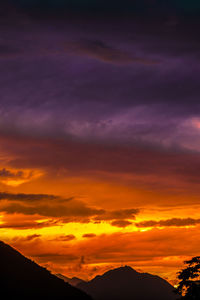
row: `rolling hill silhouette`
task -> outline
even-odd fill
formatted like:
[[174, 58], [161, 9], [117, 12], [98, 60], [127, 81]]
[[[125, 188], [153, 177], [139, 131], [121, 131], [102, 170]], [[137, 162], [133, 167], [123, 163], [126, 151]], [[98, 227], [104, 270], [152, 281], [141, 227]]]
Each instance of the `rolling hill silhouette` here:
[[76, 288], [71, 286], [67, 283], [53, 275], [49, 271], [33, 262], [22, 255], [17, 251], [8, 245], [0, 241], [0, 282], [1, 294], [3, 294], [5, 299], [22, 299], [20, 300], [29, 299], [48, 299], [65, 300], [69, 299], [92, 300], [88, 295]]
[[160, 277], [145, 273], [141, 273], [137, 272], [130, 267], [127, 266], [119, 268], [107, 272], [101, 276], [98, 276], [88, 282], [81, 282], [76, 286], [91, 295], [95, 300], [160, 300], [173, 300], [177, 299], [177, 295], [175, 295], [173, 291], [174, 289], [169, 283]]

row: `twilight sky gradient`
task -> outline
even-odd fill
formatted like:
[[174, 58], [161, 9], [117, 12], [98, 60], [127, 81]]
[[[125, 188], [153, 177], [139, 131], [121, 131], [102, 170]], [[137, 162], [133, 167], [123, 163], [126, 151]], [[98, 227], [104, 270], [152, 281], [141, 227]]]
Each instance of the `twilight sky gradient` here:
[[0, 237], [28, 256], [55, 272], [87, 279], [112, 267], [127, 264], [137, 269], [160, 275], [172, 282], [184, 259], [200, 254], [200, 110], [199, 97], [200, 53], [199, 24], [200, 4], [194, 1], [163, 1], [136, 1], [132, 3], [89, 1], [51, 1], [20, 1], [5, 2], [0, 8], [0, 62], [1, 66], [0, 83]]

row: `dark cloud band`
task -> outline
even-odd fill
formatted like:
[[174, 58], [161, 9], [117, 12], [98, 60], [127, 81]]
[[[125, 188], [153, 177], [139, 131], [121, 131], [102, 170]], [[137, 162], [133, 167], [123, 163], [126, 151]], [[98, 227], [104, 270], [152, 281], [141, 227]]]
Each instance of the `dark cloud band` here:
[[[43, 194], [27, 194], [21, 193], [17, 194], [2, 192], [0, 192], [0, 200], [18, 201], [21, 202], [31, 202], [48, 201], [57, 201], [61, 200], [61, 197], [55, 195]], [[64, 200], [68, 201], [72, 199], [71, 198], [67, 199]]]
[[136, 226], [139, 227], [143, 228], [148, 227], [177, 227], [194, 226], [200, 224], [200, 219], [186, 218], [183, 219], [179, 218], [173, 218], [171, 219], [156, 221], [151, 220], [138, 223], [135, 223]]

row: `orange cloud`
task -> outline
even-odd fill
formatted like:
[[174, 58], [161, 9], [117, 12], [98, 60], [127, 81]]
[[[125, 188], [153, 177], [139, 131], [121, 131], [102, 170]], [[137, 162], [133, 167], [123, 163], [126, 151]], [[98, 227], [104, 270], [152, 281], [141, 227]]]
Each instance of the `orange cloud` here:
[[[85, 277], [89, 268], [90, 270], [96, 266], [99, 273], [102, 265], [102, 270], [107, 266], [120, 264], [125, 262], [135, 267], [144, 269], [145, 267], [153, 272], [157, 269], [165, 277], [167, 272], [172, 272], [174, 275], [178, 269], [183, 258], [197, 255], [200, 251], [200, 242], [199, 238], [200, 234], [200, 227], [195, 228], [178, 228], [154, 229], [144, 232], [118, 232], [111, 234], [104, 234], [90, 238], [77, 240], [72, 240], [72, 244], [68, 245], [71, 241], [64, 238], [47, 239], [36, 236], [32, 238], [27, 237], [25, 244], [23, 238], [14, 238], [8, 241], [14, 246], [30, 257], [45, 265], [50, 263], [52, 270], [57, 271], [60, 267], [67, 276], [67, 270], [73, 269], [78, 276]], [[84, 257], [84, 265], [78, 269], [81, 257]]]
[[20, 170], [8, 168], [3, 167], [0, 171], [0, 182], [4, 184], [4, 185], [13, 186], [13, 187], [18, 186], [25, 183], [38, 178], [43, 175], [43, 172], [33, 169], [35, 170], [30, 170], [26, 169], [24, 170]]
[[2, 156], [6, 153], [5, 170], [1, 168], [2, 175], [11, 177], [12, 170], [30, 170], [37, 168], [45, 175], [16, 186], [8, 186], [5, 192], [5, 185], [0, 181], [0, 231], [2, 238], [30, 257], [54, 271], [58, 271], [68, 275], [86, 277], [102, 272], [110, 267], [117, 266], [123, 263], [167, 277], [172, 278], [183, 260], [188, 257], [199, 255], [199, 218], [199, 153], [176, 153], [170, 152], [165, 153], [160, 149], [147, 149], [130, 145], [122, 146], [102, 145], [62, 140], [55, 141], [21, 137], [4, 137], [0, 136]]

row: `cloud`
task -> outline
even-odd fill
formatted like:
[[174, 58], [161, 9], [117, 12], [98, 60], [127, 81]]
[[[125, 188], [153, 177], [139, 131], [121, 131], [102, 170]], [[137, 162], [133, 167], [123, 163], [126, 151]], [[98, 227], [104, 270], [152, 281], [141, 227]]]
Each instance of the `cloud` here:
[[34, 239], [37, 238], [41, 237], [41, 235], [37, 234], [32, 234], [34, 235], [29, 235], [27, 236], [27, 240], [29, 240], [29, 241]]
[[[0, 200], [4, 200], [22, 202], [32, 202], [49, 201], [55, 201], [64, 200], [60, 197], [55, 195], [43, 194], [26, 194], [22, 193], [16, 194], [4, 192], [0, 192]], [[69, 199], [64, 199], [65, 201], [69, 201], [73, 199], [71, 198], [67, 198]]]
[[120, 227], [124, 228], [122, 227], [126, 227], [132, 224], [133, 223], [127, 220], [116, 220], [111, 223], [112, 226]]
[[[141, 211], [138, 209], [133, 209], [107, 210], [101, 208], [91, 207], [80, 201], [73, 198], [69, 198], [64, 200], [58, 196], [46, 194], [22, 194], [0, 193], [0, 199], [2, 203], [0, 201], [0, 211], [7, 215], [4, 216], [3, 222], [0, 226], [0, 228], [13, 228], [17, 229], [38, 228], [61, 225], [72, 222], [85, 223], [93, 222], [96, 223], [104, 221], [112, 221], [112, 226], [124, 227], [129, 225], [132, 223], [128, 219], [135, 220], [135, 216]], [[24, 216], [25, 220], [24, 221], [22, 216], [20, 219], [4, 217], [13, 215], [15, 216], [20, 215]], [[41, 217], [47, 217], [51, 219], [45, 221], [40, 221]], [[30, 220], [25, 218], [29, 216]], [[32, 216], [35, 218], [31, 220]]]
[[50, 227], [58, 225], [56, 220], [47, 221], [43, 222], [29, 221], [23, 221], [23, 220], [20, 222], [15, 222], [17, 223], [10, 221], [12, 222], [5, 222], [2, 224], [0, 224], [0, 229], [13, 229], [20, 230], [33, 229], [37, 229], [35, 230], [42, 228]]
[[24, 237], [15, 237], [11, 240], [14, 242], [18, 242], [22, 243], [20, 242], [28, 243], [32, 241], [41, 237], [41, 235], [39, 234], [31, 234], [33, 235], [28, 235]]
[[33, 228], [40, 228], [65, 224], [71, 222], [86, 223], [93, 222], [95, 223], [103, 221], [112, 221], [112, 226], [125, 227], [132, 223], [128, 219], [134, 220], [136, 215], [141, 211], [139, 209], [135, 209], [107, 210], [101, 208], [91, 207], [80, 201], [73, 198], [63, 198], [57, 195], [45, 194], [17, 194], [1, 192], [0, 195], [0, 211], [8, 215], [12, 215], [21, 214], [25, 216], [36, 216], [53, 218], [52, 220], [42, 221], [38, 221], [36, 217], [34, 220], [20, 220], [5, 220], [0, 228], [14, 228], [18, 229]]
[[0, 168], [0, 182], [5, 185], [12, 186], [18, 186], [24, 183], [29, 182], [40, 177], [40, 176], [44, 175], [43, 172], [40, 171], [35, 169], [32, 170], [28, 169], [24, 170], [10, 169], [6, 168], [2, 168], [1, 170]]
[[119, 210], [107, 211], [104, 213], [96, 217], [95, 216], [95, 220], [104, 221], [110, 220], [125, 219], [135, 219], [135, 216], [141, 211], [138, 209], [132, 208], [130, 209], [123, 209]]
[[96, 237], [96, 234], [92, 233], [86, 233], [88, 234], [83, 234], [82, 237], [85, 238], [92, 238]]
[[[48, 179], [53, 181], [56, 174], [58, 181], [62, 177], [83, 177], [88, 180], [114, 181], [121, 185], [130, 185], [147, 190], [160, 191], [163, 193], [181, 193], [185, 197], [179, 197], [178, 203], [188, 203], [187, 197], [190, 197], [190, 201], [195, 201], [197, 204], [197, 199], [192, 197], [199, 194], [200, 188], [198, 182], [200, 166], [200, 154], [193, 151], [172, 150], [160, 149], [156, 147], [152, 147], [128, 144], [111, 144], [87, 142], [74, 140], [65, 141], [57, 140], [55, 141], [50, 139], [46, 140], [27, 137], [16, 138], [10, 137], [0, 136], [2, 153], [10, 157], [9, 166], [13, 168], [37, 168], [48, 174]], [[165, 202], [167, 204], [175, 201], [161, 197], [164, 200], [154, 201], [161, 205]]]
[[[200, 250], [199, 239], [199, 233], [200, 227], [194, 227], [190, 228], [167, 228], [161, 229], [155, 228], [151, 230], [143, 232], [119, 232], [111, 234], [106, 234], [98, 235], [94, 238], [78, 239], [68, 247], [64, 247], [63, 241], [44, 239], [36, 239], [25, 243], [19, 240], [13, 241], [9, 241], [12, 245], [30, 257], [32, 257], [42, 264], [51, 263], [51, 269], [54, 270], [65, 265], [66, 269], [64, 274], [68, 274], [66, 270], [75, 272], [80, 276], [87, 275], [89, 266], [96, 266], [116, 264], [121, 265], [124, 261], [134, 267], [141, 268], [147, 268], [152, 272], [156, 270], [161, 274], [166, 274], [167, 270], [174, 271], [175, 274], [182, 261], [189, 257], [198, 255]], [[81, 269], [79, 266], [81, 261]], [[91, 275], [95, 272], [94, 270]]]
[[[22, 49], [26, 48], [22, 59], [16, 58], [12, 64], [9, 60], [3, 60], [3, 75], [0, 79], [1, 89], [1, 101], [0, 122], [1, 133], [49, 138], [56, 140], [60, 138], [67, 140], [73, 138], [83, 141], [87, 141], [125, 144], [145, 144], [153, 147], [176, 148], [180, 147], [198, 149], [199, 133], [190, 126], [186, 129], [183, 125], [184, 121], [196, 115], [199, 110], [198, 91], [198, 78], [194, 75], [199, 73], [199, 45], [193, 35], [183, 35], [182, 30], [166, 36], [159, 34], [162, 29], [146, 28], [133, 22], [118, 25], [114, 22], [110, 29], [108, 24], [103, 24], [100, 31], [98, 21], [91, 26], [90, 22], [78, 30], [76, 26], [69, 21], [70, 25], [52, 32], [46, 25], [41, 32], [36, 25], [31, 25], [25, 32], [17, 28], [14, 35], [12, 28], [0, 34], [8, 35], [8, 39], [13, 46]], [[162, 61], [162, 64], [154, 64], [147, 68], [143, 63], [131, 65], [131, 60], [146, 61]], [[113, 67], [116, 63], [121, 63], [123, 67]], [[65, 42], [68, 48], [69, 52], [62, 47]], [[99, 63], [99, 61], [110, 62], [106, 64]], [[30, 38], [30, 30], [34, 33]], [[40, 49], [48, 49], [47, 53]], [[71, 56], [72, 50], [75, 56]], [[91, 57], [97, 59], [85, 59]]]
[[43, 218], [39, 216], [31, 215], [18, 214], [14, 213], [15, 214], [3, 214], [1, 215], [1, 219], [0, 228], [3, 229], [12, 229], [21, 230], [32, 229], [36, 229], [36, 230], [41, 228], [57, 226], [58, 224], [58, 220], [50, 218], [48, 220], [44, 220]]
[[70, 53], [74, 55], [74, 54], [78, 55], [87, 56], [91, 58], [94, 58], [107, 63], [118, 64], [122, 64], [139, 63], [148, 65], [149, 64], [155, 64], [159, 62], [138, 57], [133, 57], [135, 56], [130, 53], [114, 48], [99, 40], [81, 40], [83, 41], [75, 42], [69, 42], [65, 44], [65, 50]]
[[[0, 224], [0, 228], [27, 229], [29, 228], [36, 229], [53, 226], [58, 226], [72, 222], [83, 223], [87, 223], [91, 222], [98, 223], [104, 221], [108, 222], [112, 221], [111, 225], [121, 227], [125, 227], [131, 224], [131, 220], [135, 220], [135, 216], [141, 211], [138, 209], [106, 210], [98, 207], [92, 207], [80, 201], [73, 198], [67, 198], [63, 200], [63, 198], [55, 195], [43, 194], [22, 194], [0, 193], [0, 210], [4, 215], [2, 224]], [[49, 220], [42, 221], [43, 216], [49, 218]]]
[[76, 239], [76, 237], [72, 234], [68, 234], [70, 235], [61, 235], [57, 236], [52, 240], [55, 241], [66, 242], [71, 241]]
[[5, 177], [11, 178], [16, 177], [23, 178], [24, 174], [23, 171], [21, 171], [13, 172], [5, 168], [2, 168], [0, 171], [0, 177], [7, 178]]
[[34, 256], [33, 257], [37, 256], [37, 260], [41, 261], [39, 262], [44, 262], [53, 261], [60, 264], [64, 264], [64, 263], [76, 261], [78, 258], [78, 257], [72, 254], [63, 254], [47, 252], [46, 253], [38, 254]]
[[[67, 222], [106, 222], [105, 230], [124, 232], [128, 230], [135, 230], [131, 224], [139, 213], [136, 207], [148, 208], [157, 220], [161, 215], [161, 211], [172, 206], [171, 216], [183, 205], [194, 211], [194, 204], [199, 204], [199, 178], [200, 172], [199, 139], [200, 135], [199, 126], [199, 52], [198, 31], [188, 23], [187, 30], [180, 24], [171, 28], [163, 22], [162, 26], [143, 26], [134, 21], [95, 20], [83, 24], [66, 17], [66, 22], [52, 23], [50, 17], [42, 28], [37, 23], [25, 26], [0, 26], [0, 41], [1, 73], [0, 79], [1, 93], [0, 120], [0, 179], [1, 183], [0, 204], [0, 211], [9, 214], [1, 220], [1, 231], [11, 234], [24, 235], [27, 228], [32, 233], [43, 232], [42, 237], [27, 238], [26, 242], [18, 240], [12, 241], [28, 254], [32, 255], [43, 263], [53, 263], [58, 266], [77, 267], [83, 265], [81, 271], [86, 273], [86, 264], [120, 264], [123, 260], [138, 264], [176, 265], [169, 260], [173, 257], [199, 254], [199, 226], [198, 219], [170, 220], [151, 221], [152, 230], [144, 233], [107, 234], [93, 238], [81, 238], [62, 234]], [[13, 179], [25, 179], [25, 170], [36, 169], [44, 171], [44, 177], [33, 182], [27, 182], [23, 187], [9, 188], [9, 192], [4, 192], [2, 180]], [[58, 191], [65, 194], [69, 190], [78, 197], [65, 199], [53, 194]], [[87, 235], [93, 234], [93, 224], [87, 224]], [[186, 208], [183, 208], [183, 216], [187, 216]], [[79, 229], [85, 225], [74, 224]], [[42, 230], [37, 230], [49, 226], [53, 228]], [[39, 194], [42, 188], [45, 194]], [[143, 226], [149, 226], [148, 220]], [[76, 199], [84, 199], [84, 203]], [[127, 226], [125, 230], [120, 229]]]
[[63, 222], [72, 222], [79, 219], [81, 222], [81, 218], [89, 217], [99, 215], [97, 214], [102, 214], [103, 210], [101, 209], [97, 209], [88, 207], [85, 205], [79, 202], [77, 203], [75, 202], [71, 205], [60, 205], [56, 203], [52, 204], [53, 205], [46, 204], [28, 205], [24, 205], [16, 203], [8, 204], [4, 204], [0, 205], [0, 211], [5, 212], [9, 214], [20, 213], [22, 213], [26, 215], [33, 215], [37, 214], [43, 216], [60, 218], [65, 217], [69, 217], [61, 220], [63, 220]]
[[112, 226], [121, 227], [126, 227], [132, 224], [133, 223], [129, 220], [135, 220], [137, 214], [138, 215], [140, 211], [141, 210], [132, 208], [133, 209], [125, 209], [109, 211], [104, 211], [106, 212], [102, 214], [95, 217], [94, 220], [95, 221], [99, 222], [104, 221], [112, 221], [111, 224]]
[[[84, 203], [71, 197], [69, 198], [63, 198], [59, 196], [55, 195], [47, 194], [27, 194], [21, 193], [17, 194], [2, 192], [0, 194], [0, 211], [7, 214], [20, 214], [32, 216], [37, 215], [52, 218], [57, 218], [61, 223], [78, 222], [89, 222], [90, 218], [93, 217], [104, 214], [105, 210], [93, 207], [88, 206]], [[38, 224], [34, 222], [28, 223], [28, 225], [32, 225], [35, 227], [42, 227], [46, 225], [49, 226], [49, 222], [41, 224]], [[18, 224], [18, 226], [23, 228], [23, 222]], [[25, 223], [24, 226], [28, 226]]]
[[145, 221], [133, 224], [136, 226], [140, 228], [151, 227], [177, 227], [194, 226], [200, 224], [200, 219], [186, 218], [174, 218], [170, 219], [157, 221], [149, 220], [150, 221]]
[[[133, 223], [129, 220], [135, 220], [135, 216], [141, 211], [138, 209], [124, 209], [111, 211], [99, 208], [89, 206], [80, 201], [73, 199], [70, 201], [62, 202], [62, 197], [60, 202], [60, 197], [51, 195], [35, 194], [2, 194], [0, 198], [2, 201], [0, 204], [0, 211], [4, 213], [3, 224], [0, 225], [0, 228], [13, 228], [17, 229], [40, 228], [52, 226], [57, 226], [72, 222], [85, 223], [93, 222], [96, 223], [104, 221], [111, 222], [111, 225], [119, 227], [125, 227]], [[13, 215], [16, 216], [21, 215], [22, 217], [18, 219], [10, 217]], [[39, 220], [43, 217], [51, 218], [48, 220]], [[6, 199], [10, 201], [4, 202], [2, 199]], [[50, 198], [53, 201], [49, 201]]]

